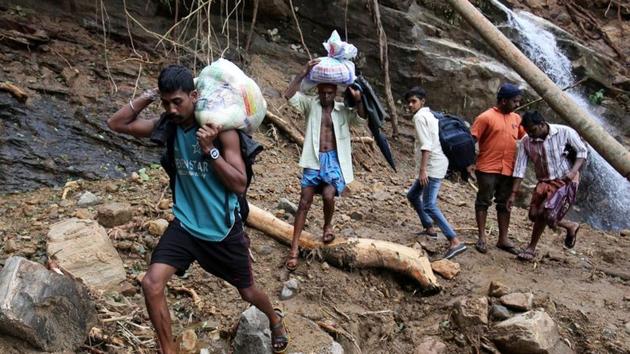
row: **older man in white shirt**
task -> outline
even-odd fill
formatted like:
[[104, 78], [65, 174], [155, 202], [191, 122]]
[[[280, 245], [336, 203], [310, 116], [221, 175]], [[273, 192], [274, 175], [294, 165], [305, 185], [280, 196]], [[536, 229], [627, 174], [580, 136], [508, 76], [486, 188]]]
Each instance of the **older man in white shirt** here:
[[342, 193], [346, 185], [354, 180], [352, 166], [350, 125], [364, 122], [364, 113], [360, 92], [350, 88], [356, 105], [356, 111], [335, 100], [337, 93], [337, 86], [333, 84], [318, 84], [318, 96], [308, 96], [298, 92], [300, 84], [310, 71], [320, 61], [316, 59], [308, 62], [303, 72], [296, 76], [287, 89], [284, 94], [290, 105], [306, 116], [306, 127], [304, 144], [299, 164], [304, 169], [301, 184], [301, 194], [298, 210], [295, 216], [293, 237], [290, 253], [285, 265], [289, 271], [296, 270], [298, 263], [298, 248], [300, 236], [315, 193], [321, 193], [323, 201], [324, 220], [323, 231], [323, 243], [331, 243], [335, 238], [332, 225], [332, 218], [334, 211], [334, 198]]
[[424, 234], [433, 238], [437, 238], [437, 234], [434, 229], [433, 225], [434, 221], [451, 244], [443, 258], [450, 259], [465, 251], [467, 247], [461, 242], [437, 205], [437, 198], [442, 180], [446, 174], [449, 162], [442, 149], [439, 138], [439, 123], [428, 107], [424, 107], [426, 96], [425, 90], [420, 87], [414, 87], [404, 95], [409, 109], [414, 114], [413, 119], [416, 132], [415, 150], [416, 169], [419, 175], [406, 196], [416, 211], [424, 228]]

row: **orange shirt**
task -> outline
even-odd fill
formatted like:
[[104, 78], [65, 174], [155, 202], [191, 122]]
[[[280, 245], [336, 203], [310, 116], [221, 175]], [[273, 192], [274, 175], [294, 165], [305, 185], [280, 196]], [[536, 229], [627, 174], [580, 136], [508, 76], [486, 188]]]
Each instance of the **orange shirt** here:
[[497, 173], [508, 176], [512, 175], [515, 163], [517, 148], [516, 142], [524, 136], [525, 132], [521, 125], [521, 117], [516, 113], [503, 114], [496, 106], [482, 113], [475, 119], [471, 129], [471, 133], [477, 140], [479, 144], [479, 153], [476, 164], [476, 169], [482, 172], [489, 173]]

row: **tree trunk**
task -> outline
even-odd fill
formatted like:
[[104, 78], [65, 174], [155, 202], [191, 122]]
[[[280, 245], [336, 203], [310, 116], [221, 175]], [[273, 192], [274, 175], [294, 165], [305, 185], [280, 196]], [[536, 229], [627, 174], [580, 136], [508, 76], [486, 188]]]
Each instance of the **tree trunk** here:
[[630, 181], [630, 152], [621, 144], [612, 137], [581, 108], [570, 98], [532, 62], [506, 37], [467, 0], [448, 0], [449, 4], [500, 54], [538, 93], [548, 104], [556, 112], [572, 127], [578, 131], [599, 154], [611, 164], [621, 175]]
[[[384, 268], [409, 277], [415, 280], [427, 294], [433, 294], [439, 292], [441, 288], [432, 270], [430, 262], [422, 250], [414, 249], [391, 242], [361, 238], [347, 240], [337, 237], [331, 244], [323, 244], [320, 239], [307, 232], [302, 232], [299, 244], [301, 248], [310, 250], [319, 249], [322, 255], [327, 262], [340, 267], [359, 268]], [[247, 221], [248, 225], [262, 232], [289, 246], [292, 239], [293, 227], [287, 223], [275, 217], [270, 213], [249, 203], [250, 211]]]
[[380, 64], [384, 74], [384, 88], [392, 125], [392, 137], [397, 138], [399, 133], [398, 124], [398, 119], [395, 102], [392, 92], [389, 71], [388, 50], [387, 37], [382, 25], [378, 0], [370, 0], [369, 4], [372, 10], [375, 24], [376, 22], [377, 33], [379, 41], [379, 50]]

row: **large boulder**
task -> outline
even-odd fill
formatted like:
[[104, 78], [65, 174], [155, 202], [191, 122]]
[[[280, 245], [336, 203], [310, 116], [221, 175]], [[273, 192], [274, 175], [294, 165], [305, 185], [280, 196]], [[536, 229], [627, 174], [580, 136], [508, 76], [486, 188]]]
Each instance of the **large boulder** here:
[[49, 271], [42, 265], [20, 257], [10, 257], [0, 273], [0, 332], [16, 337], [42, 350], [49, 351], [75, 351], [86, 339], [90, 330], [97, 322], [95, 306], [91, 300], [86, 287], [72, 278]]
[[504, 353], [521, 354], [563, 354], [572, 352], [560, 338], [557, 326], [553, 319], [545, 312], [541, 310], [527, 312], [498, 323], [494, 327], [491, 332], [491, 338], [499, 350]]
[[49, 258], [55, 259], [60, 267], [74, 276], [81, 279], [88, 285], [97, 289], [106, 290], [114, 288], [126, 279], [126, 273], [121, 258], [113, 246], [104, 228], [93, 220], [83, 220], [71, 218], [52, 225], [48, 233], [47, 244], [47, 251]]

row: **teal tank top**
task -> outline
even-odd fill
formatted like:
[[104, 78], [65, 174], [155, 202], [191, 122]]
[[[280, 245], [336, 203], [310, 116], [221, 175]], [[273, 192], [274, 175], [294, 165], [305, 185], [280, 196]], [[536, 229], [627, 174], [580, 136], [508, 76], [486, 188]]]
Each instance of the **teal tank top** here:
[[[204, 154], [197, 140], [196, 133], [198, 129], [196, 125], [185, 130], [178, 125], [174, 145], [174, 155], [177, 174], [175, 184], [175, 202], [173, 208], [174, 215], [180, 220], [182, 227], [194, 236], [207, 241], [221, 241], [227, 236], [235, 221], [234, 211], [238, 203], [236, 194], [226, 189], [218, 177], [214, 174], [210, 160]], [[227, 193], [228, 210], [226, 210], [226, 195]], [[229, 226], [226, 221], [229, 212]]]

